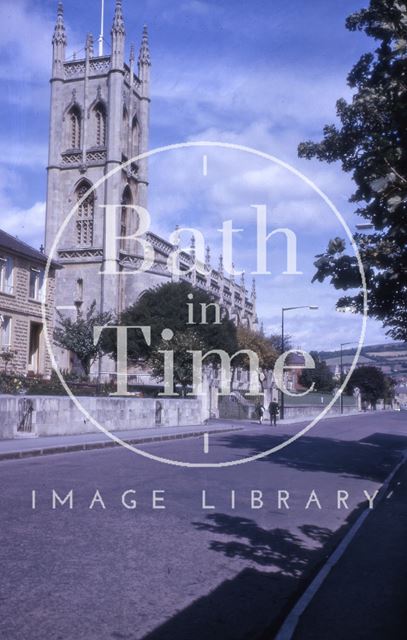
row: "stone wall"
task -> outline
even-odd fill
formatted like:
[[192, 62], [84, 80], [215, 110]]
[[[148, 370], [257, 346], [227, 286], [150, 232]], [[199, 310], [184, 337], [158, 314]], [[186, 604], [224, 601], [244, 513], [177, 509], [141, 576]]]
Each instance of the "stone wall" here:
[[[257, 420], [255, 409], [255, 404], [247, 402], [242, 403], [241, 398], [232, 395], [228, 396], [220, 396], [219, 401], [219, 418], [224, 419], [251, 420]], [[296, 406], [284, 406], [284, 413], [285, 419], [295, 419], [304, 417], [305, 419], [318, 416], [328, 403], [328, 399], [325, 404], [299, 404]], [[348, 398], [343, 407], [343, 414], [349, 414], [355, 413], [360, 410], [357, 400], [352, 398], [352, 403]], [[339, 398], [328, 412], [328, 415], [340, 414]], [[269, 419], [269, 414], [267, 410], [268, 404], [263, 403], [266, 408], [266, 412], [264, 418], [265, 422]]]
[[[101, 398], [81, 397], [80, 401], [92, 417], [99, 421], [101, 425], [110, 431], [120, 431], [141, 428], [200, 425], [208, 417], [204, 402], [200, 399], [186, 399], [114, 398]], [[85, 416], [69, 397], [33, 396], [18, 397], [10, 396], [0, 396], [0, 439], [9, 439], [17, 436], [32, 435], [44, 436], [51, 435], [65, 435], [98, 432], [97, 428]], [[21, 423], [25, 417], [25, 426]], [[20, 423], [21, 431], [17, 430]]]

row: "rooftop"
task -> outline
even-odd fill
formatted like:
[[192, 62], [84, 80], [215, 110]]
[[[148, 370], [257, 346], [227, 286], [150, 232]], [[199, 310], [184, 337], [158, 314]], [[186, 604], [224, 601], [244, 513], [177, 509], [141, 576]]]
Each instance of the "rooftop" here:
[[[29, 245], [21, 240], [11, 235], [0, 229], [0, 247], [20, 256], [39, 262], [45, 266], [48, 259], [45, 254]], [[55, 263], [52, 264], [56, 267]]]

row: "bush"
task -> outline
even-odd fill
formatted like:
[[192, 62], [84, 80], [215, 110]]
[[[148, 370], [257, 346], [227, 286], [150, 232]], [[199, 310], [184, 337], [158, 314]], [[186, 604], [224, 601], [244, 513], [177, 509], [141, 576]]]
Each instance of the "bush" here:
[[16, 374], [9, 374], [4, 372], [0, 372], [0, 394], [12, 394], [12, 395], [24, 393], [26, 390], [26, 380], [23, 376]]

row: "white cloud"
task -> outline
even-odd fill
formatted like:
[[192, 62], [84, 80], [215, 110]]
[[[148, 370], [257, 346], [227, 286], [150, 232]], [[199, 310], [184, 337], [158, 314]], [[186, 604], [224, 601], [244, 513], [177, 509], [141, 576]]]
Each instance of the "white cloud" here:
[[[0, 99], [9, 103], [21, 106], [34, 106], [36, 111], [46, 110], [49, 106], [49, 87], [47, 81], [50, 77], [52, 58], [52, 35], [55, 23], [56, 13], [56, 2], [54, 3], [52, 13], [46, 12], [43, 7], [40, 11], [37, 4], [34, 10], [33, 3], [28, 0], [1, 0], [0, 7], [0, 74], [0, 80], [6, 83], [8, 89], [1, 92]], [[77, 38], [65, 20], [70, 42], [75, 51], [84, 45], [77, 45]]]
[[19, 206], [14, 202], [18, 199], [15, 196], [21, 186], [21, 176], [8, 168], [4, 168], [1, 172], [0, 179], [0, 228], [11, 235], [15, 236], [37, 248], [39, 248], [44, 239], [45, 217], [45, 202], [39, 201], [27, 207]]
[[[12, 52], [13, 68], [13, 74], [22, 74], [26, 79], [41, 78], [50, 73], [51, 55], [50, 45], [53, 23], [50, 17], [31, 9], [29, 0], [2, 0], [0, 12], [0, 34], [1, 52]], [[10, 68], [8, 62], [0, 66], [0, 76], [10, 78]]]
[[10, 208], [1, 214], [1, 228], [11, 235], [15, 236], [33, 246], [39, 249], [44, 237], [45, 213], [45, 202], [36, 202], [33, 206], [28, 209], [24, 209]]
[[46, 141], [40, 144], [31, 142], [23, 143], [13, 139], [11, 140], [4, 137], [0, 141], [0, 163], [5, 167], [12, 167], [27, 168], [31, 170], [37, 170], [44, 171], [47, 163], [47, 159], [48, 149]]

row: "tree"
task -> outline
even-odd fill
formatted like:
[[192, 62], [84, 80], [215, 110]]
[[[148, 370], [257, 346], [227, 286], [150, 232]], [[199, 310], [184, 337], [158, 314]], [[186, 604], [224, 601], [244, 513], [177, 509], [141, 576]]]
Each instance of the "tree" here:
[[353, 392], [358, 387], [361, 393], [362, 401], [366, 401], [370, 403], [375, 407], [378, 400], [388, 398], [389, 388], [389, 380], [381, 370], [373, 366], [363, 366], [356, 368], [352, 374], [347, 386], [347, 391]]
[[94, 340], [94, 328], [97, 326], [104, 326], [109, 324], [112, 320], [111, 314], [107, 312], [100, 313], [96, 313], [96, 301], [94, 301], [88, 309], [85, 315], [79, 314], [75, 320], [63, 316], [58, 310], [59, 324], [54, 331], [54, 341], [59, 346], [70, 351], [76, 355], [86, 375], [89, 375], [91, 366], [98, 356], [103, 354], [102, 345], [100, 339], [95, 345]]
[[333, 375], [325, 361], [320, 359], [318, 352], [314, 351], [309, 352], [315, 363], [315, 369], [303, 369], [299, 381], [301, 385], [308, 389], [314, 382], [314, 387], [315, 391], [323, 393], [331, 393], [335, 386]]
[[[355, 212], [374, 226], [373, 234], [359, 233], [354, 236], [359, 248], [366, 276], [369, 299], [369, 313], [384, 323], [393, 339], [407, 340], [407, 251], [407, 5], [406, 0], [371, 0], [369, 7], [351, 15], [347, 20], [346, 27], [352, 31], [362, 31], [379, 42], [375, 52], [362, 55], [348, 76], [348, 84], [355, 91], [350, 104], [341, 98], [336, 104], [341, 127], [333, 125], [325, 126], [323, 140], [318, 143], [308, 141], [299, 145], [299, 156], [330, 162], [340, 161], [345, 172], [351, 172], [357, 188], [350, 200], [358, 205]], [[344, 290], [362, 287], [356, 258], [347, 254], [346, 242], [341, 237], [331, 240], [325, 253], [316, 256], [316, 273], [313, 279], [321, 282], [328, 278], [335, 288]], [[350, 307], [360, 313], [363, 309], [363, 294], [360, 290], [357, 294], [343, 296], [338, 302], [338, 307]]]
[[[164, 378], [164, 354], [159, 351], [170, 350], [174, 351], [174, 381], [180, 385], [184, 391], [192, 382], [192, 354], [187, 352], [191, 350], [206, 352], [215, 349], [221, 349], [231, 355], [238, 350], [235, 325], [226, 317], [221, 317], [220, 324], [214, 324], [217, 319], [214, 304], [215, 300], [209, 293], [186, 282], [171, 282], [146, 291], [140, 299], [121, 314], [119, 324], [125, 326], [146, 326], [151, 328], [151, 345], [147, 345], [140, 331], [128, 332], [128, 350], [129, 360], [135, 363], [144, 364], [152, 368], [154, 375], [158, 378]], [[102, 347], [115, 358], [116, 352], [116, 337], [107, 332]], [[167, 341], [162, 338], [163, 329], [170, 329], [173, 333], [173, 338]], [[206, 307], [206, 324], [202, 323], [203, 307]], [[216, 357], [205, 359], [204, 363], [216, 362]]]
[[[262, 388], [268, 372], [272, 371], [279, 354], [272, 339], [265, 336], [246, 327], [240, 326], [237, 329], [238, 350], [250, 350], [257, 354], [259, 361], [259, 368], [258, 372], [259, 378]], [[248, 357], [242, 354], [236, 358], [234, 366], [240, 366], [245, 369], [249, 368], [249, 362]]]
[[165, 372], [165, 363], [162, 352], [170, 348], [174, 351], [173, 378], [175, 385], [180, 385], [183, 395], [186, 395], [188, 387], [192, 384], [193, 378], [193, 361], [190, 351], [208, 351], [208, 345], [205, 345], [199, 334], [195, 329], [190, 328], [181, 333], [175, 334], [170, 345], [164, 339], [158, 344], [158, 348], [152, 350], [148, 358], [147, 362], [151, 369], [154, 376], [160, 379], [164, 378]]
[[[274, 348], [278, 355], [280, 355], [283, 353], [282, 349], [282, 345], [281, 334], [271, 334], [268, 339]], [[284, 352], [288, 351], [288, 350], [292, 349], [292, 339], [290, 335], [284, 335]]]

